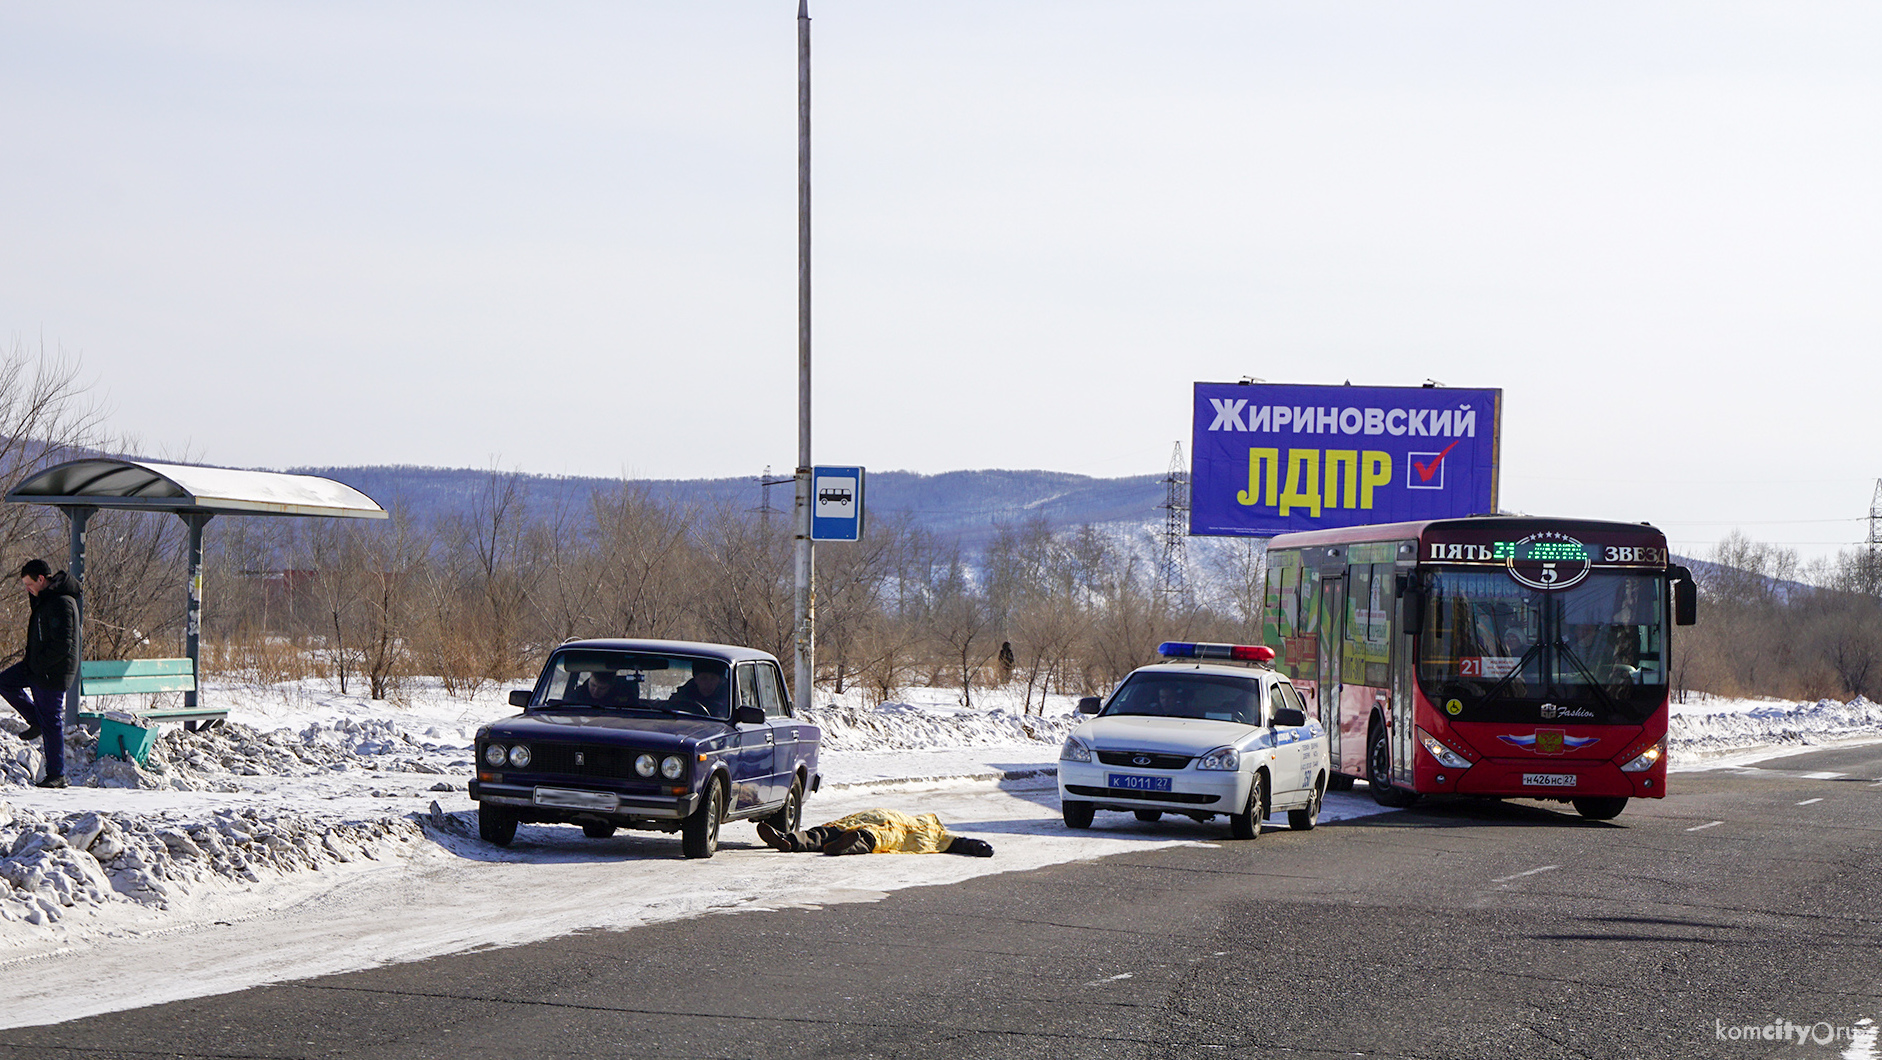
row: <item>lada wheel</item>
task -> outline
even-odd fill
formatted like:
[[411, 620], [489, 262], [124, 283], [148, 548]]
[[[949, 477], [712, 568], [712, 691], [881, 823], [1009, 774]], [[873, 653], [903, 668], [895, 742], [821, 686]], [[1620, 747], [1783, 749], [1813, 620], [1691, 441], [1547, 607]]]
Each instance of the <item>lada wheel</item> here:
[[585, 836], [594, 839], [606, 839], [615, 834], [616, 828], [615, 824], [604, 822], [584, 822], [581, 826]]
[[1309, 805], [1303, 809], [1288, 811], [1288, 821], [1290, 829], [1301, 831], [1311, 830], [1317, 825], [1323, 803], [1324, 789], [1317, 786], [1312, 795]]
[[501, 847], [508, 847], [514, 839], [519, 821], [513, 812], [480, 803], [478, 810], [479, 836], [485, 841]]
[[1265, 774], [1257, 771], [1252, 778], [1247, 802], [1242, 812], [1230, 814], [1231, 835], [1236, 839], [1245, 840], [1258, 838], [1265, 813]]
[[804, 792], [802, 778], [797, 778], [793, 783], [783, 807], [763, 820], [779, 833], [790, 833], [798, 830], [801, 825]]
[[721, 781], [715, 777], [709, 784], [699, 807], [682, 824], [682, 853], [687, 858], [710, 858], [716, 852], [725, 800], [725, 790]]
[[1573, 805], [1580, 815], [1590, 820], [1609, 820], [1619, 815], [1628, 803], [1628, 797], [1580, 797], [1572, 800]]
[[1091, 802], [1079, 800], [1062, 800], [1062, 818], [1067, 827], [1075, 829], [1086, 829], [1092, 826], [1095, 815], [1095, 807]]
[[1138, 809], [1133, 812], [1136, 819], [1141, 822], [1150, 823], [1159, 822], [1163, 815], [1161, 810]]

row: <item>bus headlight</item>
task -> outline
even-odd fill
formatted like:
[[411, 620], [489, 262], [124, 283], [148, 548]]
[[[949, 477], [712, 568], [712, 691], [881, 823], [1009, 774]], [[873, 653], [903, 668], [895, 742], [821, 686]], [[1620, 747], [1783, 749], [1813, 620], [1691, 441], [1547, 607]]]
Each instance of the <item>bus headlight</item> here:
[[1628, 762], [1620, 766], [1621, 771], [1629, 773], [1635, 773], [1648, 771], [1661, 761], [1665, 755], [1665, 746], [1663, 741], [1649, 748]]
[[1239, 753], [1235, 748], [1225, 747], [1213, 750], [1200, 758], [1197, 763], [1197, 770], [1234, 771], [1239, 769]]
[[1422, 745], [1432, 757], [1445, 767], [1455, 769], [1466, 769], [1470, 767], [1470, 762], [1431, 735], [1420, 730], [1418, 734]]
[[1067, 736], [1061, 748], [1060, 760], [1078, 762], [1089, 763], [1093, 761], [1093, 756], [1091, 748], [1076, 736]]

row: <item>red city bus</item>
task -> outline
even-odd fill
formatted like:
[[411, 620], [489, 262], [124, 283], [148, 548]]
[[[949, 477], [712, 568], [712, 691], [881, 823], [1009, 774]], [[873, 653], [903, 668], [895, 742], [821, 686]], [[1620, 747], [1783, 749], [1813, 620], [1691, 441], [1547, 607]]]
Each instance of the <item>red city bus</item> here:
[[1405, 807], [1427, 792], [1557, 799], [1595, 820], [1616, 817], [1631, 797], [1664, 797], [1671, 626], [1694, 624], [1696, 594], [1690, 571], [1670, 561], [1665, 535], [1649, 525], [1515, 516], [1482, 516], [1296, 533], [1272, 538], [1268, 551], [1263, 633], [1284, 672], [1316, 708], [1330, 738], [1335, 790], [1365, 778], [1380, 804]]

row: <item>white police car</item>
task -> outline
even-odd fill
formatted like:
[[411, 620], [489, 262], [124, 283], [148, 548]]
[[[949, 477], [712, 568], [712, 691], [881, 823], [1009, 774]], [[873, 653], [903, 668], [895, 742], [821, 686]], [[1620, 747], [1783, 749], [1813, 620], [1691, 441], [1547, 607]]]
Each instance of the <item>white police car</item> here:
[[1235, 839], [1254, 839], [1270, 813], [1286, 810], [1291, 829], [1308, 830], [1316, 825], [1330, 774], [1327, 736], [1319, 721], [1307, 717], [1301, 697], [1285, 676], [1265, 666], [1275, 655], [1268, 647], [1166, 642], [1158, 654], [1171, 661], [1135, 669], [1102, 705], [1097, 697], [1084, 698], [1079, 712], [1098, 715], [1080, 724], [1065, 740], [1058, 765], [1063, 822], [1075, 830], [1091, 827], [1096, 809], [1127, 811], [1148, 822], [1172, 812], [1204, 821], [1225, 812]]

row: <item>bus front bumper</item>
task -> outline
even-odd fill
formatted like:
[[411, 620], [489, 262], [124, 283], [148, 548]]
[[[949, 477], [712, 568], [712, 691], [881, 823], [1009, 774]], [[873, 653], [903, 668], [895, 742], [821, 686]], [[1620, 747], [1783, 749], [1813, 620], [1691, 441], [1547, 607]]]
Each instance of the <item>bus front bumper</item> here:
[[1595, 796], [1602, 797], [1661, 798], [1665, 796], [1665, 761], [1641, 773], [1623, 773], [1615, 762], [1566, 759], [1551, 761], [1531, 757], [1522, 759], [1481, 759], [1465, 770], [1446, 769], [1433, 762], [1419, 762], [1417, 789], [1422, 792], [1555, 799]]

